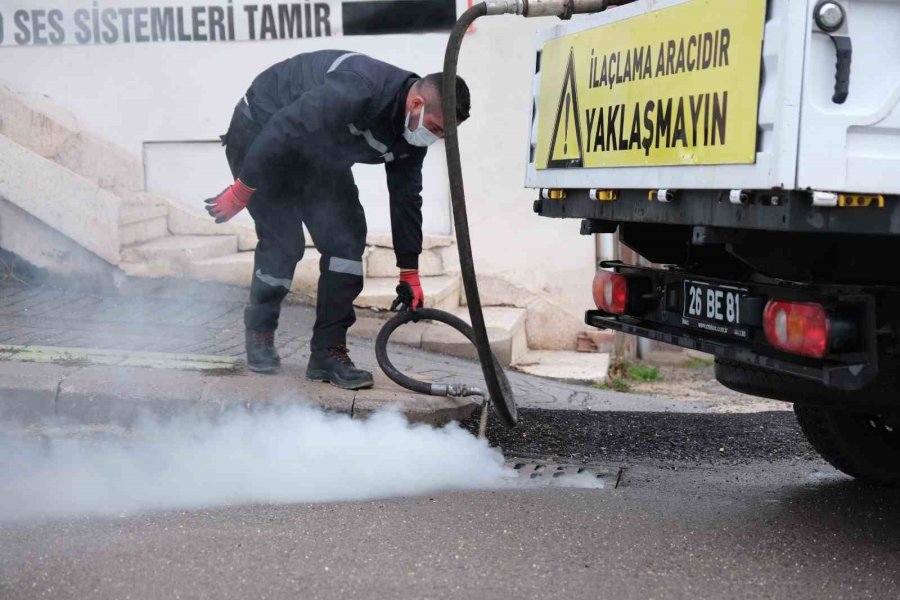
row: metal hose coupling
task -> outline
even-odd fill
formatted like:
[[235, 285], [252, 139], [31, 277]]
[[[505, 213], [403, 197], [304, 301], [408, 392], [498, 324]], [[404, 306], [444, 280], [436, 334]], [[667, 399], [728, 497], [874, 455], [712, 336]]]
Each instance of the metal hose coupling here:
[[474, 386], [470, 386], [463, 384], [432, 384], [431, 389], [431, 395], [457, 397], [471, 397], [469, 396], [485, 397], [485, 392], [479, 388]]
[[601, 12], [607, 8], [610, 0], [487, 0], [485, 4], [487, 9], [486, 15], [492, 15], [511, 14], [532, 17], [555, 16], [561, 19], [569, 19], [572, 15]]
[[509, 14], [520, 15], [524, 14], [525, 5], [524, 0], [487, 0], [485, 3], [487, 10], [486, 15], [498, 15]]

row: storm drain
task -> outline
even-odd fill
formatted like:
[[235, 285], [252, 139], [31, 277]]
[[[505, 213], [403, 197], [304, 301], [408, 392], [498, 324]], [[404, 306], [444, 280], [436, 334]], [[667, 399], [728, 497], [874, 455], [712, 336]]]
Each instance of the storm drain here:
[[591, 489], [613, 489], [621, 487], [625, 468], [621, 467], [613, 468], [596, 466], [570, 465], [548, 461], [542, 461], [511, 459], [506, 464], [511, 468], [517, 471], [519, 482], [526, 485], [537, 486], [582, 488]]

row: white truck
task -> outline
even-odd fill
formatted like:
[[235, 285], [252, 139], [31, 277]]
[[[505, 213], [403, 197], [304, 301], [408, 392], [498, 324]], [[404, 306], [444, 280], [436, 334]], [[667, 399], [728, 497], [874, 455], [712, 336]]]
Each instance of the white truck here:
[[619, 240], [657, 267], [603, 262], [592, 285], [597, 309], [586, 312], [586, 323], [714, 354], [717, 379], [732, 390], [792, 402], [802, 430], [824, 458], [853, 477], [882, 484], [900, 484], [900, 0], [636, 0], [586, 17], [576, 17], [537, 34], [527, 186], [540, 191], [533, 210], [543, 217], [580, 219], [582, 235], [617, 232]]

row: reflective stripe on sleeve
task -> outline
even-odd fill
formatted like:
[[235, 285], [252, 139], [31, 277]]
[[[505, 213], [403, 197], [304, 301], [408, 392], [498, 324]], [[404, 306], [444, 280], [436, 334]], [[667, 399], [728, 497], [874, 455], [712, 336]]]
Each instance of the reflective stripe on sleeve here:
[[338, 57], [331, 65], [327, 71], [328, 74], [332, 72], [339, 67], [341, 63], [345, 61], [345, 60], [354, 56], [358, 56], [360, 53], [347, 53]]

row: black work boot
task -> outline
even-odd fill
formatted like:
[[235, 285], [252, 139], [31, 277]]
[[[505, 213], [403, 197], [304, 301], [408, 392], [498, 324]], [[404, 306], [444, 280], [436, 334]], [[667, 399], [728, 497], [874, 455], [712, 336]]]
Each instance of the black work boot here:
[[347, 346], [338, 346], [327, 349], [311, 351], [306, 377], [311, 380], [329, 382], [341, 388], [354, 390], [372, 387], [373, 383], [373, 378], [370, 372], [356, 368], [348, 354]]
[[280, 368], [281, 364], [279, 355], [274, 344], [275, 331], [248, 330], [245, 331], [245, 337], [248, 368], [254, 372], [267, 374], [277, 372]]

